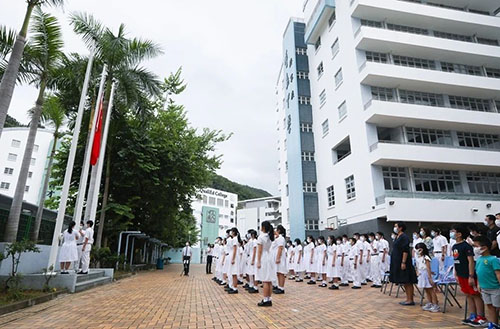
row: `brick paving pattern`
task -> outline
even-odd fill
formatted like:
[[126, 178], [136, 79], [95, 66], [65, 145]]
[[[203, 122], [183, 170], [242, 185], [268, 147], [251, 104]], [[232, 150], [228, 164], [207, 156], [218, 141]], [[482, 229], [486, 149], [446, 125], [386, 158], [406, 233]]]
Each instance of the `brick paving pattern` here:
[[[164, 271], [146, 272], [114, 283], [77, 294], [63, 296], [49, 302], [6, 315], [0, 317], [0, 328], [66, 328], [183, 328], [187, 329], [206, 328], [346, 328], [466, 328], [459, 324], [463, 316], [463, 310], [456, 307], [449, 307], [447, 314], [423, 312], [419, 307], [404, 307], [397, 304], [402, 298], [397, 299], [380, 293], [378, 289], [366, 288], [356, 291], [349, 288], [335, 291], [290, 281], [286, 282], [286, 295], [273, 296], [274, 307], [268, 308], [259, 308], [255, 305], [262, 298], [262, 294], [248, 294], [241, 289], [238, 295], [227, 295], [222, 288], [210, 280], [211, 276], [204, 274], [204, 265], [192, 265], [191, 277], [183, 277], [179, 275], [182, 269], [180, 265], [168, 265]], [[462, 295], [459, 300], [465, 301]]]

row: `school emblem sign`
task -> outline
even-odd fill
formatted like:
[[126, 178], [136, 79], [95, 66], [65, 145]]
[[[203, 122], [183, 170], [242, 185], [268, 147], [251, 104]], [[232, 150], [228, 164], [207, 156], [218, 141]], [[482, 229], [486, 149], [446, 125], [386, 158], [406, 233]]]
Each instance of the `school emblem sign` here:
[[204, 248], [210, 243], [213, 243], [216, 238], [217, 238], [219, 229], [219, 209], [211, 207], [203, 206], [202, 210], [201, 242]]

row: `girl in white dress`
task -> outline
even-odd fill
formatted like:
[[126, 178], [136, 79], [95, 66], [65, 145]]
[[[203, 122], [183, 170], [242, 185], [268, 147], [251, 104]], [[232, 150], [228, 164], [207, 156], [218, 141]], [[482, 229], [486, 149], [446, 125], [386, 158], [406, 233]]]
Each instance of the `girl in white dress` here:
[[239, 263], [239, 275], [238, 282], [239, 284], [243, 284], [243, 278], [245, 274], [246, 270], [246, 263], [247, 257], [245, 252], [246, 242], [248, 241], [244, 240], [243, 240], [239, 247], [239, 255], [238, 255], [240, 260]]
[[248, 261], [247, 272], [249, 279], [249, 284], [248, 293], [258, 293], [258, 289], [255, 280], [256, 269], [257, 243], [257, 231], [253, 229], [249, 230], [250, 238], [248, 244], [249, 257]]
[[294, 280], [295, 278], [295, 245], [292, 241], [288, 240], [287, 243], [288, 249], [287, 247], [288, 272], [290, 273], [289, 280]]
[[62, 235], [63, 241], [62, 247], [60, 249], [59, 259], [60, 263], [61, 270], [61, 274], [68, 274], [68, 270], [72, 262], [78, 261], [78, 253], [76, 241], [80, 238], [80, 234], [74, 230], [76, 223], [73, 221], [71, 221], [68, 227], [68, 229], [64, 231]]
[[303, 248], [301, 242], [299, 238], [295, 239], [295, 266], [296, 282], [301, 282], [303, 281], [302, 277], [304, 269], [304, 265], [303, 256], [304, 258], [303, 252]]
[[282, 225], [278, 225], [275, 232], [276, 253], [275, 258], [278, 284], [277, 288], [273, 292], [276, 294], [285, 294], [284, 288], [286, 276], [288, 272], [286, 261], [286, 255], [285, 248], [286, 242], [285, 238], [286, 234], [286, 229]]
[[327, 248], [325, 244], [325, 238], [322, 236], [320, 236], [317, 241], [318, 241], [318, 245], [315, 250], [316, 256], [316, 264], [317, 268], [316, 272], [318, 276], [318, 280], [321, 279], [322, 281], [319, 287], [327, 287], [327, 270], [326, 272], [327, 266]]
[[230, 294], [238, 294], [238, 289], [237, 289], [241, 258], [239, 249], [242, 244], [242, 241], [238, 230], [235, 226], [230, 230], [230, 234], [231, 238], [229, 243], [228, 241], [229, 249], [229, 255], [227, 260], [229, 265], [228, 266], [228, 276], [230, 276], [230, 281], [232, 284], [227, 292]]
[[276, 275], [275, 262], [271, 254], [271, 245], [274, 240], [274, 230], [272, 225], [267, 220], [261, 223], [261, 233], [258, 238], [257, 243], [257, 265], [256, 278], [263, 283], [263, 291], [264, 299], [256, 305], [263, 307], [272, 306], [272, 301], [271, 297], [272, 289], [272, 281]]
[[[338, 282], [341, 283], [337, 286], [342, 286], [342, 283], [346, 275], [346, 255], [344, 247], [342, 243], [342, 240], [339, 236], [336, 240], [336, 246], [337, 252], [336, 263], [338, 278]], [[331, 289], [335, 289], [337, 288], [333, 288]]]
[[304, 252], [305, 270], [309, 275], [310, 279], [311, 280], [306, 283], [311, 285], [316, 284], [316, 269], [314, 261], [315, 251], [315, 241], [313, 237], [308, 235], [307, 240], [307, 244], [304, 248]]
[[333, 279], [333, 284], [328, 289], [335, 290], [339, 290], [339, 276], [340, 278], [339, 271], [338, 254], [338, 250], [337, 246], [335, 242], [336, 241], [334, 236], [330, 236], [328, 239], [328, 243], [327, 252], [328, 256], [327, 267], [327, 277]]

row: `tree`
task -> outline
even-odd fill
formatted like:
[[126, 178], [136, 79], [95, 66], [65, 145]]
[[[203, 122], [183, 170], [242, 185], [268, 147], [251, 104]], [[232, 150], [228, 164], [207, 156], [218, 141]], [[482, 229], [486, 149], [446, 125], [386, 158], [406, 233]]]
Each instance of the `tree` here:
[[[121, 23], [116, 34], [97, 20], [91, 15], [80, 13], [71, 14], [70, 20], [75, 32], [80, 35], [89, 48], [96, 52], [96, 58], [107, 66], [108, 73], [105, 84], [102, 111], [103, 119], [107, 114], [113, 80], [118, 83], [118, 87], [115, 105], [119, 109], [122, 101], [127, 108], [134, 108], [139, 112], [144, 109], [143, 104], [147, 102], [147, 97], [157, 96], [161, 93], [160, 84], [155, 74], [139, 65], [144, 61], [157, 56], [162, 53], [161, 48], [152, 41], [136, 38], [127, 38], [125, 25]], [[93, 200], [94, 188], [100, 188], [94, 183], [97, 179], [97, 165], [92, 168], [85, 212], [85, 220], [90, 219], [90, 211]], [[108, 138], [107, 152], [111, 152], [112, 144], [112, 139]], [[105, 182], [110, 182], [107, 178], [108, 170], [106, 170]], [[91, 144], [94, 141], [86, 141]], [[108, 202], [104, 198], [103, 203]], [[112, 161], [109, 157], [107, 161]], [[106, 163], [106, 168], [110, 167]]]
[[38, 79], [31, 81], [38, 86], [38, 96], [32, 114], [27, 142], [17, 183], [7, 222], [4, 240], [7, 242], [15, 242], [17, 238], [18, 227], [21, 212], [24, 193], [35, 140], [44, 102], [44, 96], [48, 81], [53, 73], [54, 69], [59, 65], [62, 57], [64, 56], [62, 50], [63, 45], [61, 28], [56, 18], [50, 14], [44, 13], [38, 7], [34, 13], [34, 24], [31, 29], [33, 36], [30, 43], [32, 54], [33, 75]]
[[53, 163], [58, 141], [61, 136], [60, 130], [65, 121], [65, 112], [57, 96], [52, 95], [47, 97], [43, 106], [42, 117], [42, 121], [48, 124], [54, 128], [52, 147], [42, 188], [38, 205], [37, 213], [36, 213], [34, 226], [32, 234], [32, 241], [38, 241], [39, 231], [42, 219], [43, 211], [50, 179]]
[[27, 8], [22, 27], [14, 42], [10, 52], [10, 58], [0, 83], [0, 136], [1, 136], [6, 117], [14, 91], [16, 81], [18, 78], [19, 69], [23, 56], [23, 52], [25, 47], [29, 23], [34, 9], [38, 6], [44, 5], [59, 6], [63, 5], [64, 0], [26, 0], [27, 4]]

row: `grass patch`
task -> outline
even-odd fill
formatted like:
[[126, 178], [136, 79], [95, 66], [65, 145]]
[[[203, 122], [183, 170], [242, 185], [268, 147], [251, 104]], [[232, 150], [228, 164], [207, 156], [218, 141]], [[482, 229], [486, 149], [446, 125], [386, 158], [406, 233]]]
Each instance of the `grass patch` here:
[[[40, 290], [20, 290], [20, 291], [13, 292], [15, 291], [10, 291], [6, 293], [4, 292], [0, 292], [0, 306], [4, 306], [9, 304], [26, 300], [42, 296], [47, 294], [48, 293]], [[56, 292], [54, 291], [56, 290], [52, 291], [50, 292]]]

